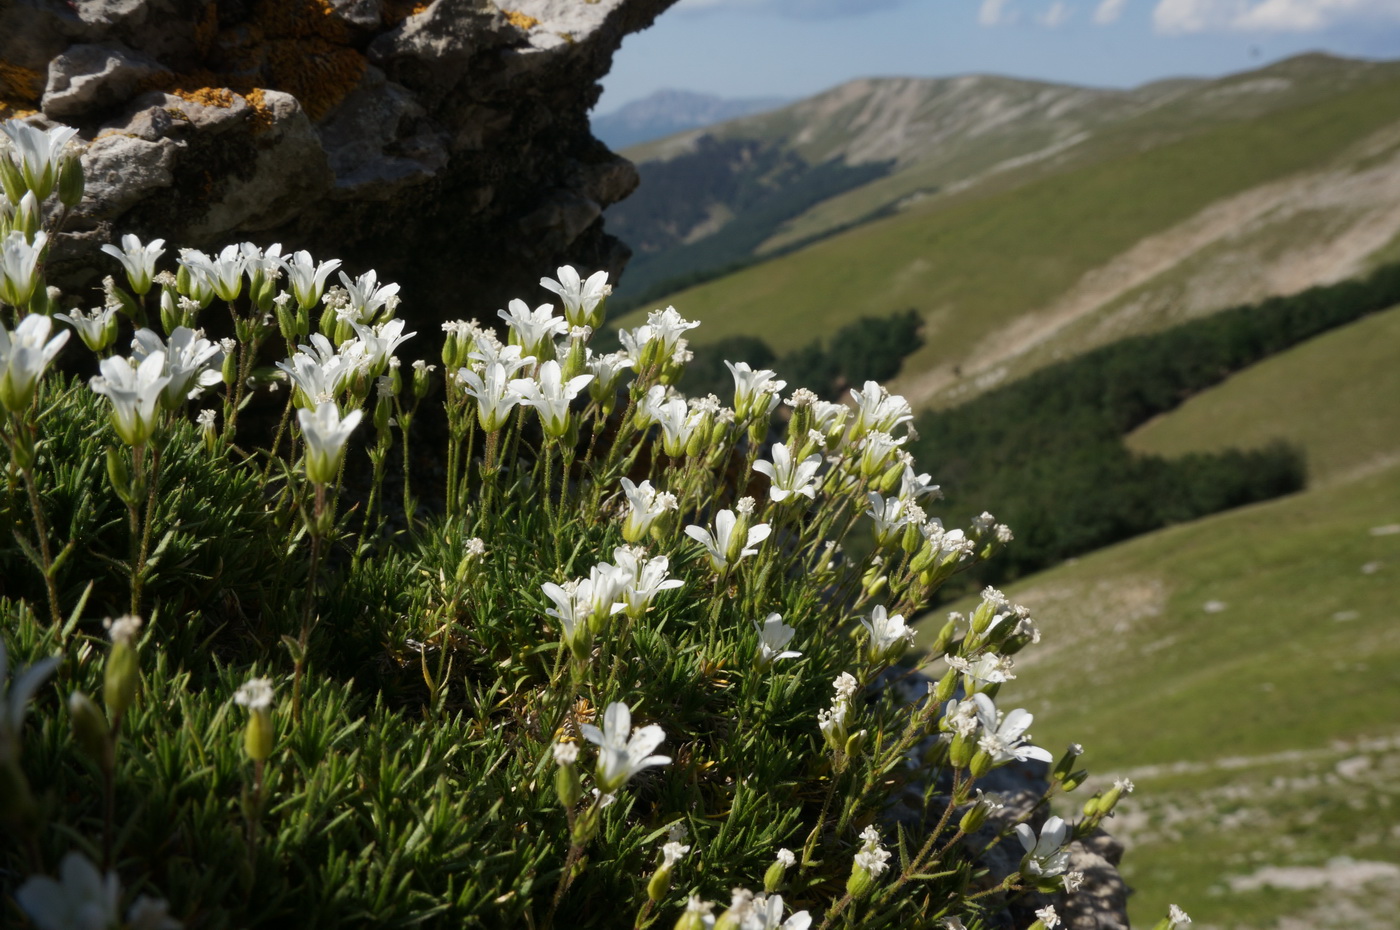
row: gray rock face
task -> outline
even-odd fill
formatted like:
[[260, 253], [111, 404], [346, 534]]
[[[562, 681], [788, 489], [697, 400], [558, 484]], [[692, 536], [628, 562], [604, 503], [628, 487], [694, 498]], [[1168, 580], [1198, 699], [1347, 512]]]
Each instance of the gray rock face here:
[[[1030, 925], [1036, 918], [1034, 911], [1052, 904], [1061, 918], [1061, 926], [1074, 930], [1129, 930], [1127, 899], [1130, 891], [1117, 868], [1124, 851], [1123, 846], [1100, 828], [1082, 840], [1071, 842], [1067, 872], [1081, 872], [1085, 880], [1075, 892], [1050, 895], [1033, 892], [1009, 902], [1000, 896], [994, 897], [1002, 906], [987, 913], [985, 924], [990, 930], [1013, 930]], [[1049, 765], [1032, 760], [996, 767], [976, 782], [976, 788], [999, 798], [1003, 806], [988, 817], [981, 829], [962, 840], [967, 849], [976, 851], [977, 862], [989, 871], [989, 883], [998, 883], [1019, 869], [1024, 849], [1013, 835], [997, 840], [1017, 823], [1026, 822], [1039, 834], [1051, 811], [1037, 804], [1049, 788]], [[883, 816], [890, 824], [899, 823], [912, 832], [924, 829], [922, 812], [925, 784], [916, 773], [905, 787], [903, 796], [895, 798]], [[889, 669], [874, 683], [877, 690], [893, 686], [901, 701], [917, 705], [924, 701], [934, 680], [919, 672], [905, 673]], [[935, 803], [935, 810], [945, 803], [952, 784], [940, 783], [938, 789], [945, 792]], [[933, 736], [914, 749], [913, 756], [920, 757], [931, 748]]]
[[602, 229], [602, 209], [628, 195], [638, 182], [634, 168], [590, 135], [587, 116], [623, 36], [648, 26], [673, 0], [464, 0], [0, 0], [0, 119], [16, 115], [77, 126], [87, 141], [88, 192], [50, 257], [49, 276], [67, 291], [80, 291], [108, 272], [91, 247], [129, 232], [204, 250], [244, 239], [310, 249], [318, 257], [339, 257], [356, 273], [372, 267], [403, 286], [406, 313], [426, 320], [491, 315], [511, 297], [539, 297], [537, 280], [564, 262], [619, 274], [630, 252]]

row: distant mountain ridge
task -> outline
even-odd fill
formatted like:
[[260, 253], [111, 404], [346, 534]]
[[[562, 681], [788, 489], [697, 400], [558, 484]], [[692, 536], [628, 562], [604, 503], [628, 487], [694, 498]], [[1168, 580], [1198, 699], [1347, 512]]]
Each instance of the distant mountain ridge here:
[[1400, 255], [1400, 63], [1308, 54], [1224, 78], [1167, 80], [1128, 90], [1077, 87], [983, 75], [938, 79], [861, 79], [776, 110], [681, 133], [629, 149], [643, 179], [636, 194], [607, 211], [608, 228], [637, 250], [614, 298], [618, 310], [673, 304], [705, 325], [693, 337], [701, 342], [738, 334], [762, 337], [778, 352], [793, 349], [816, 328], [831, 332], [861, 316], [884, 316], [913, 306], [926, 320], [925, 347], [910, 358], [896, 386], [920, 403], [946, 404], [1066, 355], [1226, 307], [1356, 276]]
[[676, 89], [663, 89], [641, 99], [629, 103], [610, 113], [592, 117], [592, 128], [595, 135], [610, 147], [617, 150], [688, 130], [707, 126], [779, 107], [789, 102], [788, 98], [773, 97], [751, 98], [728, 98]]

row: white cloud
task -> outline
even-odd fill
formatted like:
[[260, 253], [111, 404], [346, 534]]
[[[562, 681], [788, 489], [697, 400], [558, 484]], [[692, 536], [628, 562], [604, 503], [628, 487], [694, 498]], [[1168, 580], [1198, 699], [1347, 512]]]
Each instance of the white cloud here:
[[1102, 0], [1093, 14], [1093, 23], [1100, 25], [1107, 25], [1116, 21], [1120, 18], [1127, 0]]
[[1056, 28], [1066, 22], [1072, 13], [1072, 9], [1062, 0], [1055, 0], [1045, 12], [1038, 18], [1040, 23], [1048, 28]]
[[1160, 0], [1153, 13], [1154, 25], [1159, 33], [1176, 34], [1214, 31], [1244, 31], [1313, 32], [1348, 23], [1371, 21], [1400, 21], [1400, 0]]
[[982, 0], [978, 15], [979, 23], [984, 26], [1008, 25], [1014, 23], [1018, 17], [1017, 12], [1009, 8], [1011, 0]]

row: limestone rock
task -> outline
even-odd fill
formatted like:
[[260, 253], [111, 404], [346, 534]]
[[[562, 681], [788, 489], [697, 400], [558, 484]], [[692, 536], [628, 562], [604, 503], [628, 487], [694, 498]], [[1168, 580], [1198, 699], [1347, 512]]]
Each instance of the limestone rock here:
[[[1128, 888], [1117, 868], [1123, 853], [1123, 846], [1100, 828], [1082, 841], [1073, 842], [1067, 871], [1082, 871], [1085, 881], [1075, 893], [1050, 895], [1031, 893], [1020, 897], [1013, 903], [1003, 901], [987, 914], [984, 925], [989, 930], [1015, 930], [1035, 921], [1034, 910], [1053, 904], [1069, 930], [1128, 930], [1127, 906]], [[1032, 760], [997, 767], [978, 780], [975, 787], [998, 797], [1003, 806], [989, 816], [982, 828], [962, 841], [967, 849], [978, 851], [977, 862], [989, 871], [988, 882], [997, 883], [1019, 869], [1024, 850], [1014, 835], [997, 841], [997, 837], [1011, 830], [1015, 823], [1026, 822], [1039, 833], [1050, 813], [1037, 805], [1049, 786], [1049, 765]], [[928, 828], [922, 822], [925, 781], [915, 775], [882, 816], [888, 823], [901, 825], [910, 832]], [[924, 701], [935, 681], [922, 673], [890, 668], [876, 680], [874, 688], [895, 687], [901, 701], [916, 706]], [[943, 795], [934, 799], [935, 810], [945, 804], [952, 786], [945, 781], [936, 787]], [[916, 758], [929, 750], [932, 736], [917, 747], [912, 754]]]
[[131, 97], [142, 84], [162, 72], [161, 66], [155, 61], [114, 44], [109, 45], [81, 44], [72, 46], [49, 63], [47, 84], [42, 100], [42, 108], [47, 115], [60, 120], [78, 119], [91, 113], [99, 112]]
[[0, 12], [0, 117], [39, 110], [33, 121], [75, 124], [88, 142], [89, 195], [73, 213], [50, 259], [50, 278], [69, 292], [81, 293], [101, 277], [83, 248], [129, 233], [205, 250], [245, 239], [308, 249], [320, 258], [339, 257], [356, 273], [372, 268], [403, 286], [405, 315], [490, 317], [512, 297], [544, 300], [536, 281], [564, 263], [619, 274], [630, 251], [603, 230], [602, 210], [631, 192], [638, 180], [633, 166], [592, 137], [587, 116], [622, 38], [646, 26], [676, 0], [430, 0], [8, 0]]

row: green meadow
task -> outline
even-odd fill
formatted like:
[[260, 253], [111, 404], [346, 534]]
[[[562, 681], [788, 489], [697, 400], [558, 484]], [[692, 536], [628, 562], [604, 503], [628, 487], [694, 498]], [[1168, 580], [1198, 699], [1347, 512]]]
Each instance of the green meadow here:
[[1137, 890], [1131, 908], [1135, 923], [1150, 925], [1170, 901], [1182, 905], [1204, 927], [1391, 927], [1400, 892], [1400, 509], [1400, 397], [1394, 363], [1400, 343], [1399, 308], [1329, 333], [1246, 370], [1138, 431], [1133, 446], [1167, 455], [1284, 437], [1302, 446], [1319, 481], [1310, 491], [1154, 532], [1025, 579], [1006, 590], [1011, 598], [1032, 608], [1046, 639], [1027, 653], [1003, 700], [1035, 710], [1037, 741], [1056, 750], [1071, 741], [1082, 742], [1095, 779], [1129, 776], [1139, 787], [1109, 828], [1129, 845], [1123, 872]]

